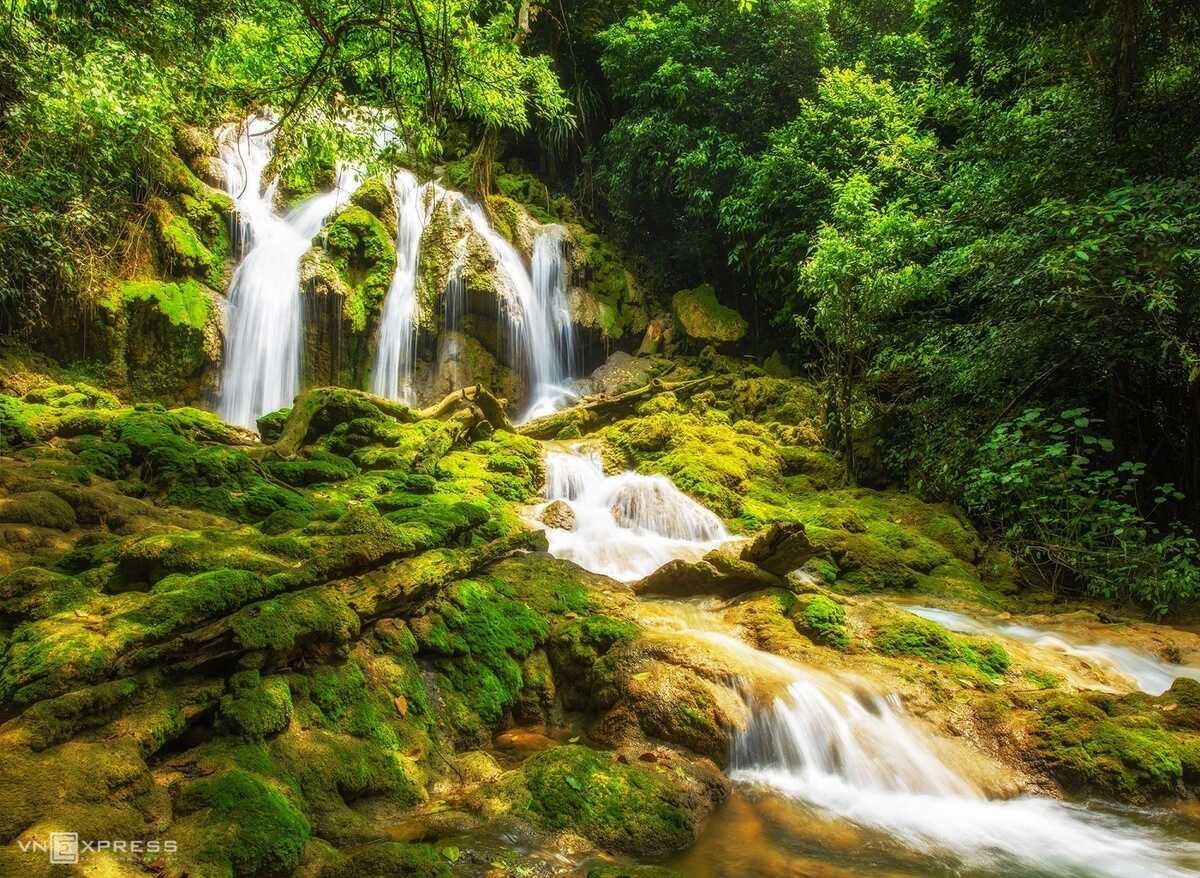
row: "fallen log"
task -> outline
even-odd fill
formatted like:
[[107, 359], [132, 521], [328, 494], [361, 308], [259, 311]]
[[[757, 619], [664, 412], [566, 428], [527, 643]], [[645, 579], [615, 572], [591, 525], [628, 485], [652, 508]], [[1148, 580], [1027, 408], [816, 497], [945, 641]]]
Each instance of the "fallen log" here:
[[583, 397], [577, 404], [553, 413], [537, 418], [517, 428], [518, 433], [537, 439], [554, 439], [563, 430], [574, 425], [582, 432], [604, 423], [633, 413], [639, 403], [660, 393], [670, 392], [683, 396], [688, 396], [713, 383], [718, 376], [709, 375], [694, 379], [675, 382], [667, 382], [657, 378], [645, 386], [611, 396], [602, 394]]

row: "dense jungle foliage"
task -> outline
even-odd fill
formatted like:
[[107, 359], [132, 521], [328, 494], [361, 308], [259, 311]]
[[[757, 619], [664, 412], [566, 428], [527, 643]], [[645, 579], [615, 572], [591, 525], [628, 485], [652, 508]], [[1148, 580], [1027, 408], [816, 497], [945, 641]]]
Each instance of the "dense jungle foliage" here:
[[633, 254], [659, 294], [710, 282], [750, 320], [755, 354], [781, 353], [788, 366], [823, 381], [828, 429], [856, 482], [904, 486], [927, 499], [956, 501], [992, 536], [1009, 542], [1029, 574], [1064, 589], [1140, 599], [1157, 611], [1191, 602], [1200, 591], [1196, 529], [1200, 513], [1200, 8], [1188, 0], [688, 0], [427, 0], [99, 0], [9, 0], [0, 29], [0, 313], [5, 332], [43, 336], [74, 308], [95, 306], [106, 280], [134, 258], [154, 194], [170, 186], [182, 125], [209, 127], [253, 104], [276, 108], [286, 153], [303, 158], [380, 146], [353, 142], [346, 116], [387, 119], [393, 135], [372, 160], [424, 165], [467, 159], [477, 191], [493, 187], [496, 163], [524, 163]]

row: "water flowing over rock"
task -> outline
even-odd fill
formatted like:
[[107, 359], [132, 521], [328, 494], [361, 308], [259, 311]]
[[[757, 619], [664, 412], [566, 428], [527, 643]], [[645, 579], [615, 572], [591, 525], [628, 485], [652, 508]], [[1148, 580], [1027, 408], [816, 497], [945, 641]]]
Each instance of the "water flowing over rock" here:
[[1029, 625], [1006, 622], [991, 623], [949, 610], [916, 605], [905, 605], [904, 610], [935, 622], [953, 631], [974, 634], [993, 634], [1029, 643], [1037, 647], [1056, 651], [1110, 668], [1133, 681], [1139, 690], [1151, 695], [1160, 695], [1168, 690], [1176, 679], [1185, 678], [1200, 680], [1200, 669], [1170, 664], [1142, 651], [1111, 643], [1079, 643], [1059, 634]]
[[784, 692], [758, 712], [734, 742], [730, 774], [735, 783], [771, 788], [825, 814], [837, 815], [865, 829], [882, 833], [910, 848], [969, 869], [1031, 870], [1037, 874], [1079, 874], [1108, 876], [1193, 874], [1200, 852], [1196, 844], [1170, 841], [1158, 832], [1115, 817], [1051, 799], [1024, 795], [1010, 800], [990, 800], [977, 791], [950, 766], [931, 737], [905, 716], [897, 700], [879, 695], [865, 684], [816, 674], [775, 656], [763, 655], [763, 661], [792, 677]]
[[[523, 419], [552, 411], [573, 397], [565, 385], [572, 373], [573, 334], [566, 302], [566, 244], [560, 226], [521, 227], [532, 248], [532, 273], [518, 249], [495, 229], [481, 205], [433, 180], [420, 185], [412, 174], [403, 170], [396, 175], [397, 251], [396, 270], [382, 313], [372, 389], [382, 396], [408, 402], [435, 396], [468, 382], [497, 379], [497, 368], [513, 370], [520, 381], [504, 375], [500, 392], [519, 391], [525, 399]], [[478, 375], [463, 367], [480, 364], [478, 355], [466, 357], [459, 332], [475, 336], [497, 361]], [[436, 332], [436, 344], [425, 345], [420, 339], [422, 328]], [[433, 349], [433, 363], [418, 361], [418, 349]], [[436, 308], [438, 297], [442, 297], [440, 320]]]
[[665, 476], [647, 476], [630, 472], [605, 477], [598, 453], [586, 451], [552, 452], [546, 458], [546, 499], [568, 501], [575, 514], [575, 530], [549, 529], [550, 554], [571, 560], [588, 570], [626, 581], [636, 581], [668, 561], [679, 557], [696, 559], [730, 537], [720, 518], [677, 489]]
[[300, 260], [326, 219], [351, 193], [358, 182], [356, 172], [343, 168], [332, 191], [312, 197], [284, 217], [277, 214], [274, 207], [276, 182], [263, 186], [263, 174], [271, 157], [273, 120], [268, 116], [255, 116], [239, 129], [227, 129], [221, 133], [220, 157], [227, 193], [234, 199], [238, 213], [236, 245], [244, 256], [234, 273], [229, 292], [228, 328], [218, 411], [225, 421], [252, 428], [258, 415], [289, 405], [299, 388], [301, 320]]
[[426, 220], [422, 188], [411, 172], [401, 170], [396, 173], [393, 184], [397, 227], [395, 272], [384, 304], [379, 333], [378, 349], [372, 380], [372, 390], [379, 395], [411, 404], [414, 400], [413, 373], [416, 358], [418, 301], [416, 291], [416, 280], [420, 243]]

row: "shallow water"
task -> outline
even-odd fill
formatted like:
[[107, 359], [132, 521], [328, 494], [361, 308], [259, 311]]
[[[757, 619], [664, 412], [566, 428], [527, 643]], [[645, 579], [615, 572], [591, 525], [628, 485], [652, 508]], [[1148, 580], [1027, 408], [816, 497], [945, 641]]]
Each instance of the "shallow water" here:
[[935, 622], [950, 630], [962, 633], [1000, 636], [1022, 641], [1040, 648], [1051, 649], [1107, 667], [1130, 679], [1137, 688], [1149, 694], [1158, 695], [1166, 691], [1176, 679], [1182, 677], [1200, 679], [1200, 669], [1169, 663], [1143, 651], [1100, 640], [1085, 643], [1048, 630], [1024, 624], [985, 621], [954, 611], [919, 605], [901, 605], [906, 611]]

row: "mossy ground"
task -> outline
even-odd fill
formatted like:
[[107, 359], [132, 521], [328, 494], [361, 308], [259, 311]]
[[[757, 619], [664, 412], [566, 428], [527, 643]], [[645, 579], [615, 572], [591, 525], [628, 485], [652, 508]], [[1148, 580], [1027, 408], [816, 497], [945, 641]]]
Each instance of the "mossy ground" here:
[[[729, 694], [729, 668], [640, 626], [630, 590], [540, 553], [520, 513], [540, 493], [544, 447], [506, 430], [465, 431], [459, 422], [422, 419], [402, 406], [349, 390], [315, 389], [264, 420], [269, 446], [197, 409], [123, 405], [113, 394], [59, 377], [42, 381], [16, 376], [0, 396], [0, 621], [0, 700], [13, 719], [0, 730], [0, 827], [4, 840], [51, 831], [67, 818], [94, 832], [166, 832], [188, 846], [181, 867], [194, 874], [449, 874], [457, 867], [441, 844], [400, 843], [386, 834], [397, 815], [436, 814], [453, 805], [473, 824], [505, 814], [548, 832], [570, 829], [604, 850], [654, 858], [688, 845], [723, 787], [701, 756], [723, 760], [741, 702]], [[1013, 584], [955, 510], [891, 492], [844, 487], [838, 461], [821, 446], [812, 387], [804, 382], [734, 371], [698, 396], [660, 394], [629, 417], [585, 435], [603, 447], [607, 466], [665, 473], [744, 533], [771, 523], [801, 522], [818, 553], [780, 586], [736, 597], [726, 611], [752, 644], [795, 659], [876, 678], [934, 724], [964, 724], [998, 753], [1025, 744], [1011, 761], [1066, 787], [1136, 802], [1175, 795], [1200, 780], [1200, 696], [1183, 684], [1160, 698], [1077, 693], [1066, 677], [988, 639], [954, 634], [879, 599], [914, 592], [995, 606]], [[459, 751], [490, 746], [496, 733], [518, 723], [576, 725], [598, 749], [575, 742], [475, 774]]]

